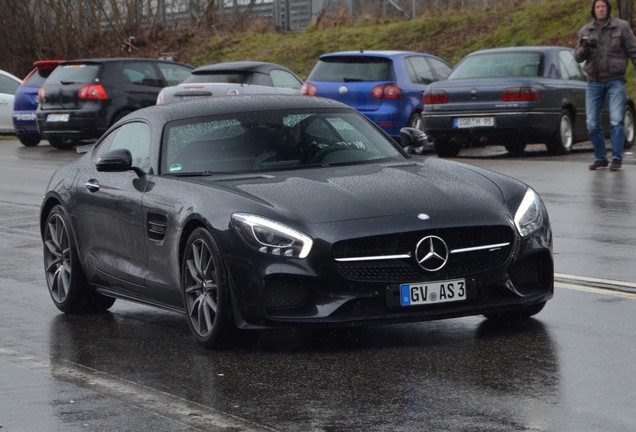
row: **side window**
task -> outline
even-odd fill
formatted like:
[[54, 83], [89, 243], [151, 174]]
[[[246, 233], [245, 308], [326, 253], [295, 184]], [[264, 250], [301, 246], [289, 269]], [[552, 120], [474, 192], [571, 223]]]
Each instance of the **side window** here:
[[424, 57], [410, 57], [405, 60], [410, 80], [415, 83], [428, 84], [436, 80], [432, 70], [428, 63]]
[[159, 68], [164, 78], [169, 86], [173, 86], [178, 84], [182, 82], [191, 75], [191, 69], [186, 67], [179, 64], [161, 63], [156, 64]]
[[124, 77], [131, 83], [134, 84], [155, 87], [163, 87], [162, 81], [151, 62], [142, 62], [136, 63], [132, 63], [125, 63], [122, 69]]
[[146, 172], [151, 172], [150, 155], [150, 128], [144, 123], [135, 122], [128, 123], [114, 130], [106, 137], [101, 142], [94, 155], [95, 159], [101, 156], [110, 150], [121, 149], [125, 149], [129, 150], [132, 156], [133, 166], [139, 167]]
[[262, 73], [254, 72], [252, 75], [251, 81], [248, 83], [254, 85], [259, 85], [272, 87], [274, 86], [271, 77], [270, 79], [270, 75]]
[[300, 89], [302, 85], [293, 75], [286, 71], [280, 70], [272, 70], [270, 74], [274, 87], [279, 87], [295, 89]]
[[570, 51], [559, 51], [559, 67], [562, 78], [566, 79], [583, 81], [587, 81], [586, 80], [585, 76], [580, 66], [576, 61], [572, 52]]
[[427, 60], [435, 74], [438, 80], [443, 80], [447, 79], [450, 74], [452, 70], [447, 64], [434, 58], [428, 58]]
[[0, 75], [0, 93], [9, 94], [14, 95], [16, 91], [20, 84], [20, 83], [10, 78], [3, 75]]

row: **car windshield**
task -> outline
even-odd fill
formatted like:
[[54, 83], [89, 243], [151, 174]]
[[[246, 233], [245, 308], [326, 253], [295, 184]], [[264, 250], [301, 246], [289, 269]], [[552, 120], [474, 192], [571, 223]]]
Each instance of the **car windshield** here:
[[162, 173], [176, 175], [190, 175], [224, 173], [247, 173], [286, 169], [297, 169], [344, 164], [353, 164], [404, 157], [394, 144], [359, 114], [347, 110], [311, 111], [286, 111], [253, 112], [214, 117], [188, 119], [167, 123], [164, 135]]
[[337, 56], [335, 57], [327, 57], [320, 59], [308, 78], [311, 81], [336, 82], [361, 82], [394, 81], [392, 62], [390, 59], [386, 58], [367, 56]]
[[194, 73], [184, 80], [183, 83], [224, 83], [243, 84], [248, 83], [252, 72], [246, 72], [234, 71], [230, 72], [222, 71], [207, 71], [205, 72], [200, 72]]
[[489, 53], [473, 55], [466, 58], [457, 65], [448, 78], [449, 80], [460, 79], [483, 78], [514, 77], [536, 77], [540, 75], [542, 63], [542, 54], [534, 52], [511, 52], [509, 53]]

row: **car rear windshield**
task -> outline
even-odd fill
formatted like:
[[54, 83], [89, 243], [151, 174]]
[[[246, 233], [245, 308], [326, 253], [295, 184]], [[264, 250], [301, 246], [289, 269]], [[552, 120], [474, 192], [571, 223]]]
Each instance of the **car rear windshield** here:
[[459, 63], [448, 78], [449, 80], [458, 79], [483, 78], [512, 77], [535, 77], [540, 75], [542, 63], [542, 54], [534, 52], [516, 53], [495, 53], [479, 54], [468, 57]]
[[38, 68], [33, 72], [23, 84], [24, 86], [29, 87], [40, 87], [52, 72], [55, 69], [49, 68]]
[[311, 81], [338, 82], [361, 82], [392, 81], [394, 80], [392, 60], [386, 58], [367, 56], [339, 56], [335, 57], [327, 57], [320, 59], [308, 78]]
[[47, 84], [86, 84], [93, 83], [99, 71], [101, 65], [97, 64], [70, 64], [66, 65], [61, 65], [56, 68], [47, 79]]
[[183, 81], [185, 83], [222, 83], [245, 84], [249, 83], [251, 72], [225, 72], [227, 71], [220, 72], [208, 71], [210, 72], [194, 73]]

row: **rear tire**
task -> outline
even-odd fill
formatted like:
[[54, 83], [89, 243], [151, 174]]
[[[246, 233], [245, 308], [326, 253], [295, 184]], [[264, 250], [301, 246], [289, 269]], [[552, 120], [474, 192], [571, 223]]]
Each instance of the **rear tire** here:
[[454, 140], [440, 139], [434, 139], [433, 144], [436, 152], [439, 157], [455, 157], [459, 154], [461, 147], [461, 143]]
[[520, 156], [524, 153], [526, 145], [525, 143], [508, 143], [504, 145], [506, 149], [510, 154], [517, 156]]
[[41, 136], [25, 135], [18, 135], [19, 140], [24, 146], [29, 147], [37, 146], [41, 140]]
[[424, 127], [422, 118], [420, 112], [416, 112], [411, 115], [408, 124], [409, 127], [415, 128], [423, 132], [424, 132]]
[[556, 129], [555, 134], [547, 146], [547, 150], [554, 155], [563, 155], [570, 152], [573, 144], [574, 134], [571, 114], [566, 110], [562, 110], [559, 121], [557, 131]]
[[46, 139], [48, 140], [50, 145], [55, 148], [62, 150], [66, 150], [74, 148], [77, 144], [77, 140], [68, 138], [54, 137], [47, 137]]

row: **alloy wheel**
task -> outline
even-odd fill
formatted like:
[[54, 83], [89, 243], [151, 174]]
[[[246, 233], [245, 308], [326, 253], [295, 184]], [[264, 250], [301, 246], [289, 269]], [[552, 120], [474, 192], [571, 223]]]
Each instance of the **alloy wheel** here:
[[217, 315], [218, 307], [218, 294], [219, 288], [217, 282], [215, 267], [213, 261], [212, 254], [209, 247], [204, 240], [199, 238], [193, 241], [188, 251], [186, 260], [187, 268], [185, 275], [185, 292], [189, 319], [195, 331], [202, 337], [206, 337], [212, 330]]
[[52, 296], [55, 302], [60, 303], [65, 301], [69, 293], [71, 280], [71, 259], [69, 239], [65, 224], [61, 217], [57, 214], [53, 214], [47, 221], [45, 236], [45, 250], [44, 254], [45, 266], [45, 272], [49, 289]]

